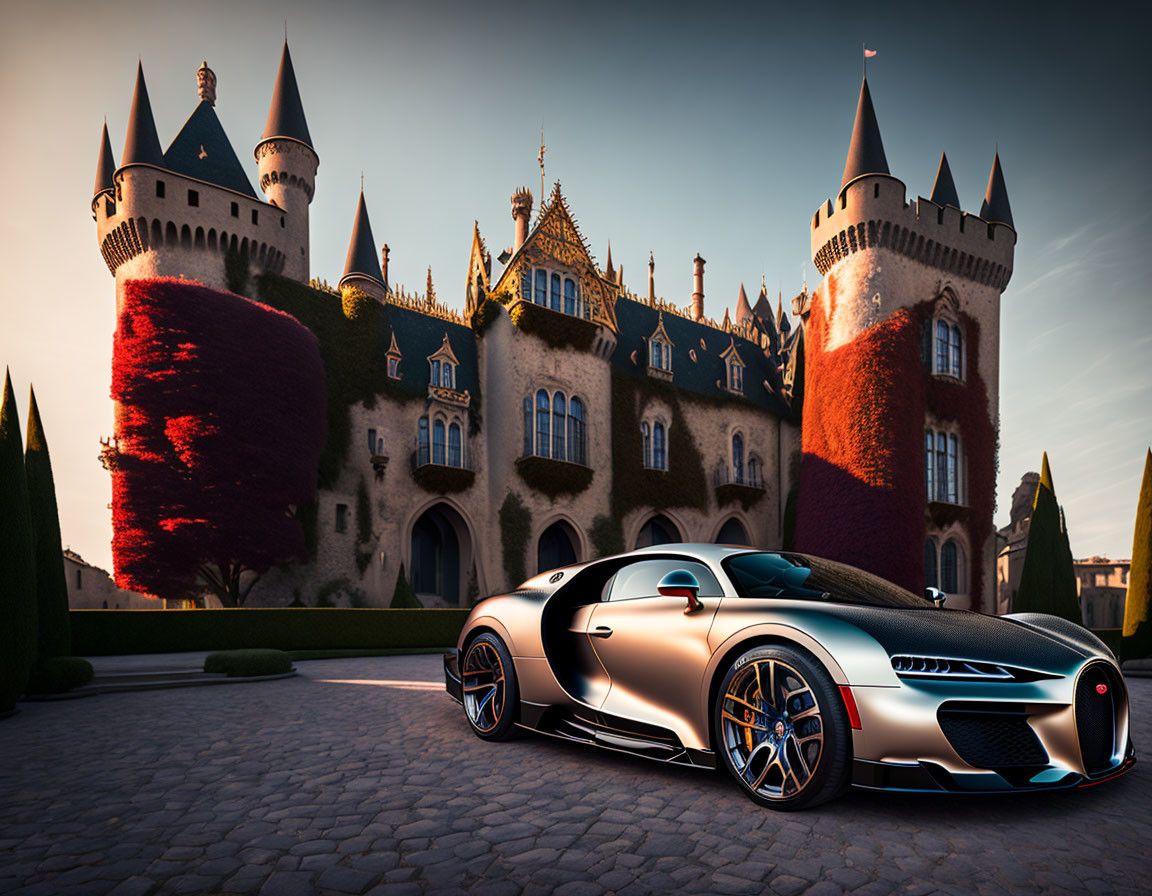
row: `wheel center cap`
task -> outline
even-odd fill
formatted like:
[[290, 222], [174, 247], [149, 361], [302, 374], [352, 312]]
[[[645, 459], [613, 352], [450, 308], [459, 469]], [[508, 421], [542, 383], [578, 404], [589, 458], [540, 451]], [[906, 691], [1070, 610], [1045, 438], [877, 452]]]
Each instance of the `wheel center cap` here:
[[778, 720], [775, 725], [775, 732], [776, 736], [780, 738], [784, 737], [786, 730], [785, 726], [783, 721]]

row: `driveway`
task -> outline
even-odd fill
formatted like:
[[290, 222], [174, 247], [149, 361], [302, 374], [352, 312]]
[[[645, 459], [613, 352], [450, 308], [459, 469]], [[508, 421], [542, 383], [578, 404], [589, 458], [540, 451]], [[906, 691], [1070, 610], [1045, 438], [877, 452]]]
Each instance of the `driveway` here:
[[[1071, 792], [1012, 796], [900, 796], [858, 793], [808, 812], [780, 815], [753, 805], [722, 774], [672, 767], [539, 737], [492, 745], [471, 735], [458, 705], [443, 692], [439, 656], [398, 656], [302, 662], [298, 678], [245, 685], [105, 695], [82, 700], [24, 705], [19, 715], [0, 723], [0, 891], [34, 894], [325, 893], [639, 894], [656, 892], [813, 894], [1132, 893], [1152, 892], [1152, 753], [1118, 782]], [[1152, 678], [1129, 679], [1137, 749], [1152, 750]]]

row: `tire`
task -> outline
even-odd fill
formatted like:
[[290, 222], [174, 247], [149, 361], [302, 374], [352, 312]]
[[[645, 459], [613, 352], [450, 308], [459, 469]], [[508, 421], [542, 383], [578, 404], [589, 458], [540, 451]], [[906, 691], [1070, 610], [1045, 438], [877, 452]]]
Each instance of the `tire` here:
[[[827, 673], [809, 654], [790, 647], [770, 645], [750, 649], [733, 662], [720, 683], [713, 715], [714, 731], [721, 761], [752, 801], [777, 810], [792, 811], [811, 807], [835, 798], [847, 789], [851, 754], [851, 732], [842, 697]], [[767, 703], [761, 697], [760, 684], [773, 696]]]
[[473, 640], [466, 649], [460, 668], [463, 688], [463, 703], [466, 717], [473, 732], [480, 738], [491, 741], [509, 740], [518, 735], [515, 724], [519, 702], [518, 684], [511, 656], [499, 637], [486, 631]]

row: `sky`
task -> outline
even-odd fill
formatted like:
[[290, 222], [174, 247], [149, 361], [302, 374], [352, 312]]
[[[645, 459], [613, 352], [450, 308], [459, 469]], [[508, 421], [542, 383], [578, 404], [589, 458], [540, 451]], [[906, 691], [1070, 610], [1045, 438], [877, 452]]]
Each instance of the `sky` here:
[[6, 199], [0, 222], [0, 363], [10, 368], [24, 421], [29, 383], [34, 384], [52, 454], [64, 543], [97, 565], [111, 569], [110, 481], [99, 463], [100, 438], [111, 434], [110, 370], [115, 286], [100, 256], [89, 205], [104, 119], [119, 163], [138, 59], [142, 61], [161, 142], [166, 148], [197, 104], [195, 70], [206, 59], [218, 77], [217, 112], [255, 187], [253, 151], [266, 118], [286, 28], [319, 167], [311, 211], [311, 274], [335, 284], [342, 272], [362, 174], [375, 240], [391, 246], [390, 280], [422, 292], [430, 265], [439, 300], [461, 308], [474, 219], [494, 256], [513, 240], [509, 196], [521, 184], [540, 192], [539, 145], [543, 126], [547, 188], [558, 179], [596, 259], [603, 265], [608, 244], [629, 288], [644, 293], [649, 252], [655, 255], [657, 293], [682, 306], [690, 300], [694, 254], [707, 258], [705, 312], [719, 320], [744, 283], [753, 301], [763, 276], [770, 292], [791, 296], [818, 279], [810, 260], [808, 219], [838, 189], [859, 91], [862, 43], [876, 51], [867, 73], [891, 173], [906, 183], [909, 198], [930, 193], [941, 150], [947, 152], [963, 208], [978, 214], [994, 152], [999, 149], [1018, 234], [1014, 274], [1002, 300], [998, 525], [1006, 524], [1012, 491], [1047, 451], [1075, 556], [1129, 557], [1144, 455], [1152, 439], [1152, 302], [1148, 241], [1152, 216], [1152, 130], [1145, 42], [1152, 6], [1077, 3], [845, 4], [447, 2], [33, 2], [5, 0], [0, 15], [0, 75], [5, 101], [0, 156]]

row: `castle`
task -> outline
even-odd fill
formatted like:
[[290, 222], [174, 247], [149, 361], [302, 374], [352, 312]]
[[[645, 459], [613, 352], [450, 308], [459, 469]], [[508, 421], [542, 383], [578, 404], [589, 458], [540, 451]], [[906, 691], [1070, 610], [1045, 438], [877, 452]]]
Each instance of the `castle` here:
[[[838, 438], [835, 415], [810, 409], [805, 383], [819, 387], [823, 365], [905, 309], [927, 307], [922, 380], [964, 384], [978, 378], [995, 420], [999, 297], [1010, 275], [1014, 230], [997, 159], [980, 218], [961, 211], [945, 158], [930, 199], [906, 204], [903, 185], [889, 174], [865, 82], [841, 189], [812, 218], [813, 259], [825, 280], [774, 311], [764, 287], [753, 305], [742, 287], [733, 310], [717, 321], [704, 316], [704, 258], [695, 256], [691, 297], [681, 305], [657, 296], [654, 259], [649, 258], [646, 295], [629, 290], [609, 251], [603, 268], [595, 262], [558, 183], [533, 217], [534, 196], [525, 188], [511, 196], [512, 244], [494, 260], [474, 227], [461, 315], [437, 301], [430, 274], [425, 296], [409, 295], [388, 282], [388, 246], [376, 243], [361, 190], [343, 274], [335, 291], [310, 277], [308, 215], [319, 165], [286, 42], [266, 124], [254, 153], [263, 199], [257, 196], [215, 113], [216, 78], [205, 62], [197, 72], [199, 103], [167, 150], [161, 150], [141, 67], [119, 166], [104, 126], [92, 206], [100, 248], [118, 287], [137, 277], [180, 276], [268, 302], [259, 285], [279, 278], [307, 291], [307, 301], [353, 313], [358, 301], [377, 302], [386, 316], [388, 338], [372, 358], [385, 385], [374, 398], [348, 407], [349, 448], [316, 497], [313, 562], [269, 572], [253, 595], [269, 604], [312, 593], [356, 605], [387, 606], [402, 566], [424, 606], [459, 606], [552, 567], [649, 544], [689, 541], [823, 548], [828, 557], [844, 553], [825, 536], [845, 529], [804, 495], [821, 495], [820, 461]], [[968, 463], [994, 442], [947, 408], [932, 407], [913, 420], [916, 462], [896, 461], [909, 434], [876, 433], [878, 452], [862, 483], [880, 499], [896, 480], [917, 497], [909, 531], [923, 542], [924, 566], [898, 578], [911, 587], [941, 585], [957, 605], [982, 607], [967, 568], [994, 571], [992, 541], [972, 541], [992, 507], [969, 506]], [[874, 396], [886, 373], [861, 370], [849, 391]], [[848, 558], [883, 574], [883, 559], [849, 553]], [[806, 348], [809, 328], [820, 338], [815, 350]], [[851, 425], [875, 429], [866, 415]]]

